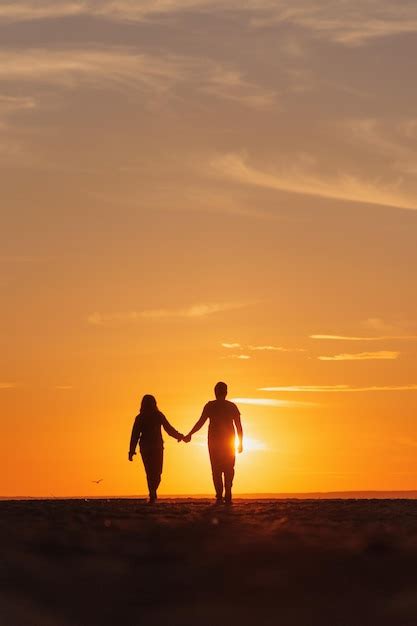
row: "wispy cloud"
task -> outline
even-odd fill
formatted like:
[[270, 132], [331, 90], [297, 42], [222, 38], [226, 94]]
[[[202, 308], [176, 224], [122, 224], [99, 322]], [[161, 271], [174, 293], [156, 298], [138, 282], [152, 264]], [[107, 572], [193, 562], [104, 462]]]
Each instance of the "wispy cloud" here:
[[36, 99], [28, 96], [14, 96], [0, 95], [0, 129], [8, 125], [6, 121], [9, 116], [10, 116], [23, 111], [33, 110], [36, 106]]
[[275, 352], [273, 351], [284, 352], [305, 352], [305, 349], [299, 348], [289, 348], [280, 346], [270, 345], [251, 345], [250, 344], [249, 349], [253, 351], [270, 351]]
[[[415, 5], [408, 3], [401, 6], [394, 5], [386, 0], [381, 0], [377, 3], [372, 0], [352, 0], [348, 2], [318, 3], [311, 0], [297, 0], [290, 5], [277, 2], [267, 15], [252, 18], [255, 26], [271, 28], [275, 25], [285, 23], [304, 28], [320, 38], [347, 46], [358, 46], [379, 38], [417, 32], [417, 11]], [[265, 8], [267, 3], [263, 1], [260, 5]]]
[[356, 147], [360, 147], [373, 155], [389, 161], [390, 167], [401, 175], [415, 175], [417, 171], [417, 160], [415, 146], [415, 137], [416, 122], [415, 118], [407, 118], [397, 117], [392, 120], [373, 118], [343, 120], [337, 123], [338, 131], [344, 135], [347, 141]]
[[231, 401], [238, 404], [268, 407], [282, 408], [286, 408], [312, 406], [317, 406], [317, 403], [306, 402], [302, 402], [289, 400], [271, 399], [259, 398], [237, 397], [235, 398], [231, 398]]
[[82, 14], [86, 9], [88, 3], [82, 2], [72, 2], [63, 0], [59, 2], [37, 0], [24, 2], [25, 1], [2, 2], [0, 5], [0, 20], [7, 22], [29, 21], [45, 19], [50, 19]]
[[[135, 48], [117, 47], [77, 49], [48, 49], [44, 48], [4, 49], [0, 52], [0, 80], [6, 81], [23, 82], [50, 85], [68, 89], [73, 89], [80, 85], [90, 88], [110, 88], [132, 92], [136, 90], [147, 91], [165, 96], [178, 85], [190, 86], [194, 92], [223, 99], [229, 99], [246, 107], [261, 109], [270, 106], [274, 103], [274, 94], [265, 88], [246, 79], [242, 72], [229, 63], [216, 62], [210, 59], [169, 54], [160, 54], [139, 53]], [[10, 107], [29, 107], [34, 101], [14, 98], [2, 105]]]
[[220, 345], [226, 349], [239, 349], [247, 351], [258, 352], [305, 352], [305, 349], [299, 348], [289, 348], [280, 346], [270, 345], [243, 345], [239, 343], [229, 343], [225, 342]]
[[235, 69], [228, 69], [224, 67], [218, 66], [213, 68], [209, 71], [202, 89], [204, 92], [226, 100], [230, 100], [243, 105], [256, 109], [267, 109], [276, 104], [276, 95], [273, 90], [263, 89], [258, 85], [247, 80], [242, 75], [242, 73]]
[[102, 313], [96, 312], [89, 315], [87, 320], [90, 324], [98, 326], [115, 323], [124, 323], [133, 322], [143, 319], [188, 318], [186, 319], [203, 318], [218, 313], [239, 309], [248, 305], [240, 303], [211, 303], [209, 304], [199, 304], [191, 306], [187, 308], [173, 309], [152, 309], [148, 310], [108, 313]]
[[348, 341], [360, 342], [363, 341], [375, 341], [398, 340], [405, 340], [412, 341], [417, 340], [417, 335], [391, 335], [369, 336], [355, 336], [335, 335], [319, 334], [315, 334], [310, 336], [310, 338], [318, 340]]
[[250, 355], [242, 354], [231, 354], [233, 355], [229, 355], [226, 357], [222, 357], [225, 358], [235, 359], [242, 360], [247, 360], [251, 359], [251, 357]]
[[0, 390], [11, 389], [15, 388], [17, 387], [17, 383], [9, 382], [0, 382]]
[[106, 84], [121, 88], [127, 86], [131, 89], [140, 86], [164, 91], [175, 82], [185, 75], [184, 59], [169, 57], [160, 57], [138, 53], [125, 48], [51, 50], [42, 48], [26, 48], [22, 50], [3, 49], [0, 53], [0, 80], [50, 84], [71, 88], [82, 82], [92, 86], [98, 86]]
[[283, 386], [263, 387], [259, 388], [259, 391], [300, 393], [351, 393], [387, 391], [417, 391], [417, 384], [412, 384], [410, 385], [372, 386], [362, 387], [357, 387], [346, 385], [303, 385]]
[[314, 160], [307, 155], [301, 155], [298, 159], [294, 158], [293, 163], [290, 167], [282, 166], [273, 171], [260, 169], [249, 164], [246, 157], [239, 153], [229, 153], [212, 158], [210, 168], [214, 175], [236, 183], [270, 189], [351, 202], [416, 210], [417, 206], [417, 198], [409, 196], [401, 190], [401, 180], [396, 180], [388, 185], [383, 180], [374, 180], [368, 181], [348, 173], [336, 173], [330, 176], [322, 174], [316, 170]]
[[349, 353], [345, 353], [329, 356], [322, 356], [316, 357], [322, 361], [351, 361], [374, 360], [394, 360], [398, 358], [401, 352], [391, 351], [377, 351], [375, 352]]
[[140, 21], [161, 16], [176, 16], [189, 12], [198, 12], [234, 15], [258, 28], [273, 28], [285, 23], [311, 32], [314, 36], [348, 46], [357, 46], [377, 38], [417, 32], [417, 10], [412, 2], [398, 5], [382, 0], [377, 3], [373, 0], [351, 0], [350, 2], [318, 3], [311, 0], [294, 0], [290, 4], [282, 1], [272, 2], [268, 0], [247, 0], [243, 3], [238, 0], [140, 0], [63, 0], [56, 2], [45, 0], [28, 0], [20, 2], [3, 1], [0, 7], [0, 20], [10, 22], [69, 17], [79, 15], [122, 21]]

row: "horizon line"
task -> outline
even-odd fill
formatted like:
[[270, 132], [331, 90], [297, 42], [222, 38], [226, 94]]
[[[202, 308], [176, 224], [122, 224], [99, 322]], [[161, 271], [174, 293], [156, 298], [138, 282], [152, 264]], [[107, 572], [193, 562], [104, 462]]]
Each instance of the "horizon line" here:
[[[371, 499], [384, 499], [397, 497], [401, 494], [404, 496], [408, 495], [409, 499], [417, 499], [417, 489], [391, 490], [369, 489], [367, 490], [356, 490], [296, 492], [246, 492], [234, 494], [234, 499], [321, 499], [333, 499], [337, 496], [337, 499], [368, 499], [371, 494], [377, 497]], [[61, 496], [48, 495], [42, 496], [0, 496], [0, 501], [13, 501], [17, 500], [21, 501], [70, 500], [100, 500], [123, 499], [129, 500], [142, 499], [147, 499], [147, 494], [138, 494], [136, 495], [83, 495]], [[159, 500], [177, 499], [186, 500], [211, 499], [215, 497], [211, 494], [199, 493], [201, 494], [165, 494], [160, 496]]]

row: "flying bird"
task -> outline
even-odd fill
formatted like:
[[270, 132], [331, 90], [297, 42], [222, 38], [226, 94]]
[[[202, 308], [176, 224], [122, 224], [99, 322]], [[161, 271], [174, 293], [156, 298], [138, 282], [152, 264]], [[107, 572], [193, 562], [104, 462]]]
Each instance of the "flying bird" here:
[[94, 482], [92, 483], [98, 484], [103, 481], [102, 477], [101, 479], [91, 481]]

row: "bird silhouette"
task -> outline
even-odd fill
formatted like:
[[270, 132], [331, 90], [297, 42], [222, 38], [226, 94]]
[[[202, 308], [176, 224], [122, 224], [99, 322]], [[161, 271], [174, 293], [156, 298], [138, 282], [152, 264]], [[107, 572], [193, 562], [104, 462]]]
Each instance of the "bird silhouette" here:
[[91, 481], [94, 482], [92, 483], [98, 484], [103, 481], [102, 477], [101, 479]]

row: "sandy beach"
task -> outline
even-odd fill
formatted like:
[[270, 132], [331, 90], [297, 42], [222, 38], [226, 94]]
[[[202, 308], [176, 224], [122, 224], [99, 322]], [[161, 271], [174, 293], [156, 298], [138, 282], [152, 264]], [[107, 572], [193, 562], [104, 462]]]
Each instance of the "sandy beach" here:
[[214, 506], [210, 500], [162, 500], [155, 506], [149, 506], [143, 500], [111, 499], [107, 500], [62, 500], [4, 501], [0, 503], [1, 537], [1, 588], [0, 623], [5, 626], [97, 626], [149, 624], [153, 625], [278, 624], [289, 626], [354, 626], [377, 625], [415, 626], [417, 619], [417, 501], [410, 500], [236, 500], [232, 508]]

